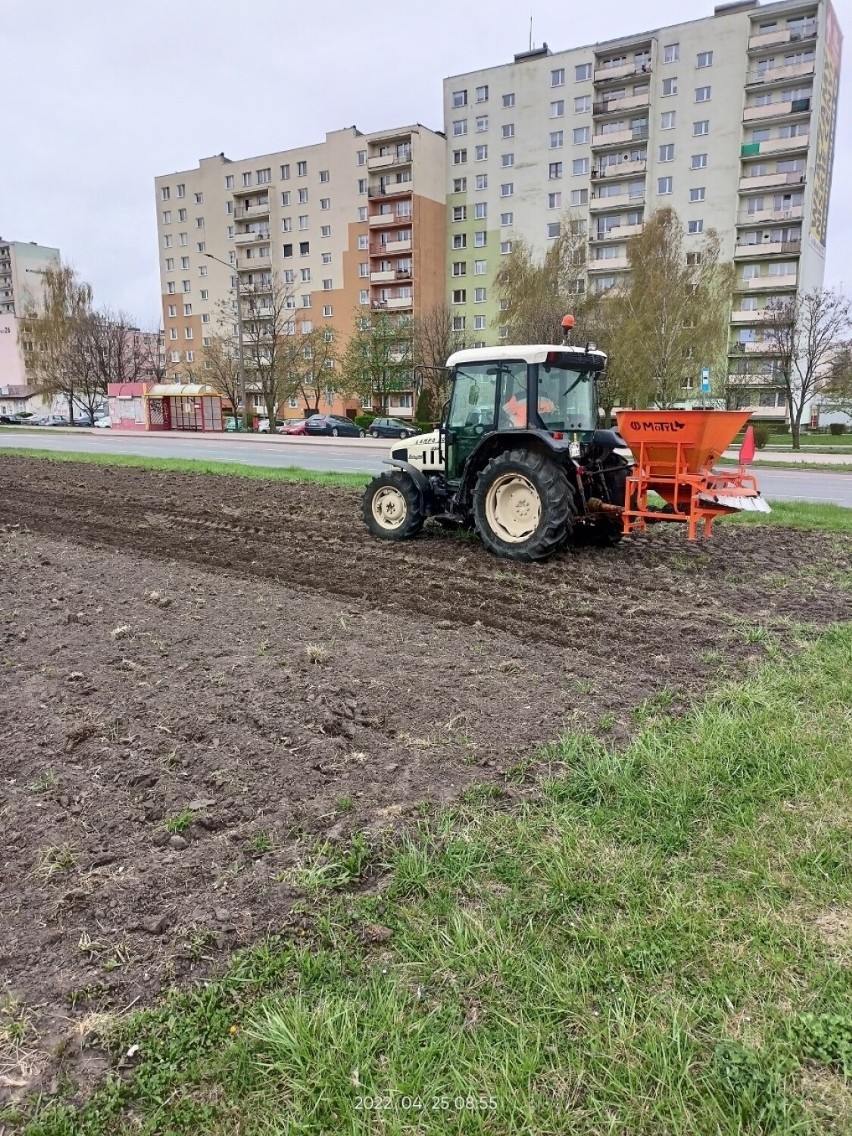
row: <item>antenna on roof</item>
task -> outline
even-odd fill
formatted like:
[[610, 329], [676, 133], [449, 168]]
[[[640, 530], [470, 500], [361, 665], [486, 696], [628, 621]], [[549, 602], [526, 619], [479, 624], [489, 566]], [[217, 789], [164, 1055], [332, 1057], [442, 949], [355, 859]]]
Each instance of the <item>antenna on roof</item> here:
[[532, 51], [533, 47], [533, 15], [531, 11], [530, 19], [529, 42], [529, 50]]

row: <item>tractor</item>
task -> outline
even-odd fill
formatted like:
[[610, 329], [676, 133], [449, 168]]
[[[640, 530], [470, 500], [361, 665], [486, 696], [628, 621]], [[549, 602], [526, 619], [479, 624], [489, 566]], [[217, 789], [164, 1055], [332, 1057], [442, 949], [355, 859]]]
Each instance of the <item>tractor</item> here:
[[[491, 553], [519, 561], [542, 561], [575, 538], [606, 546], [622, 539], [622, 509], [632, 465], [624, 440], [615, 430], [599, 428], [597, 384], [606, 367], [606, 355], [592, 346], [564, 345], [534, 345], [471, 349], [455, 352], [447, 362], [452, 390], [438, 429], [393, 445], [387, 463], [392, 468], [376, 477], [365, 490], [362, 509], [367, 528], [380, 539], [399, 541], [416, 536], [430, 517], [446, 527], [474, 528]], [[566, 338], [574, 321], [567, 316], [563, 322]]]

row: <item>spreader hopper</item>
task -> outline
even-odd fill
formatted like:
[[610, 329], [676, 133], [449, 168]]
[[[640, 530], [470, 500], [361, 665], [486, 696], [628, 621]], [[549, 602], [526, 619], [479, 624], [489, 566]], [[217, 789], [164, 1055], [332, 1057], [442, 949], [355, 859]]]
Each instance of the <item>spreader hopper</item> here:
[[[623, 517], [625, 534], [644, 527], [648, 519], [686, 522], [689, 540], [696, 539], [698, 522], [703, 522], [705, 536], [709, 536], [715, 517], [746, 509], [768, 513], [769, 507], [760, 495], [755, 478], [742, 467], [728, 471], [713, 470], [713, 466], [749, 418], [749, 412], [708, 410], [638, 411], [626, 410], [617, 412], [619, 430], [633, 453], [636, 464], [632, 476], [628, 479]], [[665, 510], [648, 504], [648, 492], [654, 492], [666, 502]]]

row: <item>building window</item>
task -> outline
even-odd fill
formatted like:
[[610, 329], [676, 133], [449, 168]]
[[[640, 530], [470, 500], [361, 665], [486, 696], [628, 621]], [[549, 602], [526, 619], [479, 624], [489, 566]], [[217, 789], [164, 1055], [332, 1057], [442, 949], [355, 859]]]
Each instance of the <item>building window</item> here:
[[481, 201], [483, 202], [476, 202], [474, 206], [474, 219], [483, 219], [487, 218], [487, 202]]
[[691, 169], [699, 169], [706, 168], [708, 163], [708, 156], [706, 153], [692, 155], [691, 162]]
[[169, 330], [169, 336], [170, 340], [176, 341], [178, 338], [178, 329], [172, 326]]
[[591, 79], [592, 77], [592, 63], [587, 63], [575, 66], [575, 81], [579, 82]]
[[547, 224], [547, 235], [548, 239], [558, 238], [561, 233], [561, 222], [553, 222]]
[[513, 212], [505, 212], [501, 214], [500, 225], [504, 227], [512, 226], [514, 222]]
[[465, 164], [467, 161], [467, 149], [458, 149], [453, 151], [453, 164], [456, 165]]
[[551, 87], [559, 87], [565, 85], [565, 68], [559, 68], [551, 70]]
[[699, 52], [697, 58], [697, 67], [702, 68], [711, 67], [713, 64], [713, 51]]
[[257, 170], [257, 185], [268, 184], [271, 180], [271, 168], [265, 168], [263, 169]]
[[484, 144], [476, 146], [475, 151], [475, 161], [485, 161], [488, 157], [488, 146]]
[[515, 106], [515, 96], [514, 92], [503, 94], [502, 103], [503, 108], [511, 108]]
[[298, 226], [300, 230], [307, 230], [309, 227], [309, 215], [300, 215], [298, 219]]
[[170, 224], [172, 219], [171, 210], [167, 210], [162, 212], [162, 220], [163, 224]]
[[452, 134], [456, 137], [462, 136], [467, 134], [467, 119], [453, 121], [452, 126]]
[[453, 179], [453, 193], [463, 193], [467, 191], [467, 177], [462, 177]]
[[300, 251], [300, 256], [308, 256], [310, 253], [309, 241], [305, 241], [300, 243], [299, 247]]
[[196, 228], [204, 228], [205, 222], [203, 217], [196, 217]]
[[571, 206], [577, 206], [586, 205], [588, 202], [588, 189], [571, 190]]
[[676, 95], [678, 90], [677, 77], [671, 77], [662, 80], [661, 95], [665, 97]]
[[466, 275], [467, 261], [452, 262], [452, 274], [454, 277], [458, 277]]
[[703, 222], [702, 218], [697, 220], [688, 220], [688, 234], [699, 234], [703, 232]]
[[561, 208], [562, 202], [562, 196], [561, 192], [548, 193], [548, 208], [551, 209]]
[[711, 86], [704, 86], [695, 89], [695, 103], [702, 103], [711, 100]]
[[550, 132], [549, 139], [549, 148], [551, 149], [562, 148], [564, 143], [564, 132], [561, 130], [558, 131]]
[[292, 218], [288, 216], [282, 219], [282, 232], [288, 232], [292, 231]]
[[321, 170], [319, 173], [319, 177], [320, 183], [330, 183], [330, 172], [327, 170]]
[[592, 108], [592, 95], [583, 95], [574, 98], [574, 113], [582, 113], [591, 112]]
[[168, 317], [172, 318], [176, 317], [177, 313], [177, 306], [171, 303], [168, 307]]
[[576, 145], [586, 144], [589, 142], [590, 132], [590, 126], [583, 126], [573, 129], [573, 144]]
[[663, 195], [671, 194], [673, 191], [673, 181], [672, 177], [662, 177], [658, 179], [658, 186], [657, 190], [658, 194]]
[[475, 190], [478, 191], [486, 190], [488, 187], [488, 174], [477, 174], [475, 178]]
[[550, 119], [563, 117], [565, 112], [564, 109], [565, 105], [564, 100], [555, 100], [550, 103]]
[[485, 247], [487, 240], [487, 231], [476, 231], [474, 234], [474, 247]]
[[359, 304], [364, 305], [369, 304], [369, 294], [368, 290], [359, 290]]
[[358, 150], [356, 153], [356, 164], [359, 166], [365, 166], [367, 163], [367, 150]]
[[289, 163], [287, 164], [282, 164], [280, 167], [280, 176], [282, 180], [288, 180], [290, 177], [290, 167]]
[[360, 206], [358, 209], [358, 222], [366, 222], [368, 215], [368, 211], [366, 206]]
[[486, 287], [478, 287], [474, 289], [474, 303], [482, 303], [486, 302]]
[[659, 162], [666, 162], [673, 161], [675, 156], [675, 148], [674, 144], [664, 144], [659, 146]]
[[185, 340], [192, 340], [194, 337], [193, 329], [190, 327], [185, 327]]
[[674, 111], [661, 112], [660, 129], [664, 130], [674, 129], [676, 122], [676, 112]]
[[452, 106], [455, 108], [467, 106], [468, 102], [467, 89], [462, 90], [453, 91], [452, 100]]
[[452, 318], [452, 327], [453, 331], [465, 331], [466, 321], [464, 316], [456, 316]]
[[476, 132], [484, 132], [488, 130], [488, 115], [481, 115], [476, 118], [475, 123]]
[[189, 256], [181, 257], [181, 270], [188, 270], [190, 266]]
[[307, 161], [297, 161], [297, 176], [302, 177], [307, 176]]
[[487, 261], [483, 260], [474, 260], [474, 275], [485, 275], [487, 271]]
[[311, 282], [311, 269], [308, 267], [300, 270], [301, 282]]
[[486, 326], [486, 317], [483, 315], [474, 315], [474, 330], [481, 331], [485, 330]]
[[252, 181], [252, 173], [249, 171], [242, 173], [242, 187], [249, 187], [253, 184]]
[[308, 203], [308, 188], [300, 188], [298, 191], [298, 203], [303, 204]]
[[[572, 160], [572, 176], [578, 176], [587, 175], [589, 171], [589, 158], [581, 158]], [[561, 163], [555, 163], [559, 166], [561, 172]]]
[[367, 179], [359, 179], [357, 185], [357, 191], [359, 195], [366, 194], [368, 190]]
[[563, 174], [563, 162], [553, 162], [548, 164], [548, 176], [550, 180], [553, 180], [561, 178]]
[[672, 43], [674, 44], [665, 45], [663, 52], [663, 63], [671, 63], [679, 61], [679, 43]]
[[322, 211], [326, 211], [330, 210], [330, 198], [320, 198], [320, 208]]
[[705, 200], [706, 194], [705, 187], [696, 187], [689, 190], [689, 198], [690, 202], [701, 202]]
[[161, 187], [161, 201], [168, 201], [170, 198], [170, 188], [166, 186]]
[[166, 234], [164, 237], [164, 247], [168, 248], [172, 247], [172, 239], [173, 239], [171, 234]]
[[513, 138], [515, 134], [515, 128], [513, 123], [503, 124], [501, 128], [501, 137], [504, 139]]
[[501, 154], [501, 166], [505, 168], [514, 167], [514, 154], [512, 153]]
[[174, 281], [168, 281], [167, 284], [167, 290], [169, 294], [174, 294], [176, 291], [176, 285]]
[[455, 304], [462, 304], [466, 303], [466, 289], [457, 289], [452, 291], [452, 302]]
[[165, 268], [167, 272], [173, 271], [175, 266], [175, 262], [174, 258], [166, 258], [165, 264]]
[[487, 85], [477, 86], [475, 90], [475, 99], [477, 103], [483, 103], [488, 101], [489, 95], [489, 89]]
[[709, 120], [701, 120], [693, 123], [693, 136], [703, 136], [709, 134]]
[[191, 292], [191, 280], [182, 280], [182, 289], [183, 293], [187, 294]]
[[358, 266], [358, 273], [359, 277], [364, 278], [369, 277], [369, 264], [366, 262], [361, 262]]
[[466, 248], [466, 234], [463, 233], [459, 234], [454, 234], [452, 238], [452, 247], [455, 249], [461, 249]]
[[512, 253], [513, 246], [513, 242], [510, 240], [503, 240], [500, 245], [500, 249], [501, 255], [507, 255]]

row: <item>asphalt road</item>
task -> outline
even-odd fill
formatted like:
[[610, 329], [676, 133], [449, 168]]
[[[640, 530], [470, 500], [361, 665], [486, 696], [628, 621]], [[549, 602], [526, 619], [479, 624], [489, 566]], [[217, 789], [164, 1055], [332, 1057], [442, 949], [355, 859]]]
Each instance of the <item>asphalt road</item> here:
[[[336, 441], [331, 440], [223, 438], [209, 439], [193, 436], [139, 435], [111, 435], [106, 430], [87, 433], [70, 430], [45, 432], [4, 430], [0, 432], [0, 454], [3, 447], [34, 448], [97, 453], [114, 453], [213, 460], [274, 467], [298, 466], [306, 469], [367, 473], [379, 472], [391, 443], [357, 439]], [[752, 469], [766, 498], [770, 500], [831, 503], [852, 508], [852, 473], [824, 471], [763, 469], [756, 465]]]

